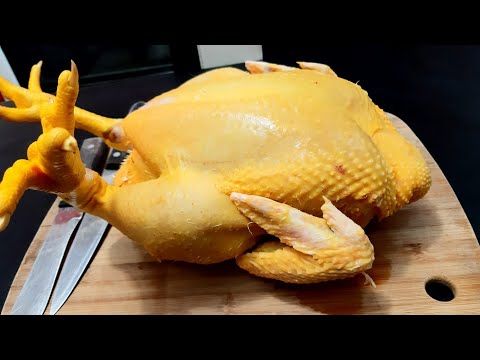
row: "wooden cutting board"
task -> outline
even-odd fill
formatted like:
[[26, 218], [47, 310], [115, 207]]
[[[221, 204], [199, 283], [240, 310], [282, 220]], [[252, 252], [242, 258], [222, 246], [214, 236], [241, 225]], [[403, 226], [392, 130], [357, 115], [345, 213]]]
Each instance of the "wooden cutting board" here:
[[[376, 283], [376, 288], [365, 284], [363, 275], [346, 280], [313, 285], [290, 285], [254, 277], [240, 269], [232, 261], [209, 266], [170, 262], [157, 263], [142, 249], [115, 229], [111, 230], [79, 284], [58, 314], [443, 314], [480, 314], [480, 247], [469, 222], [454, 192], [436, 162], [404, 122], [392, 115], [392, 120], [401, 133], [419, 146], [426, 157], [432, 173], [433, 185], [425, 198], [404, 208], [393, 216], [368, 228], [368, 234], [375, 248], [376, 259], [369, 273]], [[33, 241], [19, 269], [1, 314], [8, 314], [29, 272], [57, 210], [55, 203]], [[426, 294], [425, 285], [429, 279], [442, 279], [439, 286], [446, 283], [453, 289], [455, 297], [450, 301], [437, 301]]]

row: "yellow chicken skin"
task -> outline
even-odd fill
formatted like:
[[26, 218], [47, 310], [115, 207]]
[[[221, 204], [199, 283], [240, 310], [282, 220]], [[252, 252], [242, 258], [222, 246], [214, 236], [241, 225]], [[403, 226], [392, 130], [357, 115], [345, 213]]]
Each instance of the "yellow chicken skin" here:
[[[430, 172], [419, 150], [398, 133], [382, 110], [376, 106], [360, 86], [339, 77], [326, 65], [299, 61], [299, 68], [261, 62], [246, 62], [247, 71], [225, 68], [209, 71], [154, 99], [122, 120], [105, 118], [74, 107], [78, 93], [78, 73], [75, 65], [60, 75], [56, 96], [43, 93], [40, 87], [40, 63], [33, 67], [28, 90], [15, 86], [0, 77], [0, 91], [16, 103], [16, 109], [0, 108], [0, 116], [12, 121], [41, 121], [44, 133], [29, 148], [27, 160], [19, 160], [5, 174], [0, 186], [0, 229], [5, 228], [25, 189], [35, 189], [55, 193], [81, 210], [106, 219], [131, 239], [139, 243], [156, 259], [208, 264], [235, 258], [239, 266], [254, 275], [291, 283], [311, 283], [348, 277], [370, 269], [374, 260], [373, 248], [362, 228], [374, 218], [383, 219], [426, 194], [431, 184]], [[118, 172], [114, 184], [109, 186], [97, 173], [83, 167], [74, 135], [75, 126], [102, 137], [111, 146], [132, 151]], [[275, 236], [279, 240], [257, 244], [264, 233]]]

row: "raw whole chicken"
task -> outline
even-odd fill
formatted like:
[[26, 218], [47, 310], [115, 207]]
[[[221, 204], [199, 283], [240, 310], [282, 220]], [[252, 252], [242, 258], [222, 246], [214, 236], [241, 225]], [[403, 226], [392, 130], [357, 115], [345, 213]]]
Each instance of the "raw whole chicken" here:
[[[156, 259], [208, 264], [234, 259], [239, 266], [254, 275], [291, 283], [311, 283], [354, 276], [371, 268], [374, 260], [373, 247], [363, 229], [373, 218], [381, 220], [426, 194], [431, 184], [430, 172], [419, 150], [397, 132], [387, 116], [358, 85], [339, 77], [325, 64], [299, 62], [299, 68], [260, 62], [246, 62], [246, 71], [228, 67], [206, 72], [155, 98], [123, 119], [110, 119], [75, 107], [79, 89], [78, 72], [73, 61], [71, 69], [60, 74], [56, 96], [45, 93], [40, 88], [40, 63], [33, 66], [27, 90], [0, 79], [0, 91], [15, 102], [16, 108], [0, 107], [0, 117], [16, 122], [41, 121], [43, 133], [28, 149], [27, 158], [16, 162], [6, 171], [0, 186], [0, 229], [5, 228], [25, 190], [34, 189], [56, 194], [81, 210], [105, 219], [131, 239], [140, 244]], [[84, 167], [74, 135], [75, 128], [83, 129], [103, 138], [112, 147], [131, 152], [121, 167], [113, 185], [109, 185], [95, 172]]]

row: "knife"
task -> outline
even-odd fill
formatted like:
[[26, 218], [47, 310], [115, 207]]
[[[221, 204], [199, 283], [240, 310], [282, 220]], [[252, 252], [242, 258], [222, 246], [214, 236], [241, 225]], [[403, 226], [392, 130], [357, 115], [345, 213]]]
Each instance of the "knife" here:
[[[76, 285], [83, 274], [99, 244], [109, 228], [110, 224], [106, 221], [90, 214], [85, 214], [67, 255], [55, 289], [52, 296], [50, 315], [56, 314], [68, 298]], [[121, 164], [128, 154], [127, 152], [112, 150], [107, 161], [106, 167], [102, 174], [103, 179], [109, 183], [113, 181], [115, 175]]]
[[[106, 234], [110, 226], [109, 223], [102, 219], [86, 213], [84, 217], [70, 248], [52, 296], [50, 311], [50, 315], [56, 314], [67, 300], [83, 274], [105, 234]], [[115, 175], [128, 153], [116, 150], [112, 150], [107, 160], [105, 169], [101, 175], [108, 183], [112, 182]], [[137, 102], [130, 108], [129, 113], [143, 106], [145, 102]]]
[[[27, 279], [20, 292], [13, 306], [11, 313], [13, 315], [42, 315], [47, 305], [66, 249], [70, 239], [76, 228], [83, 216], [81, 212], [62, 201], [61, 201], [53, 223], [38, 254]], [[108, 148], [100, 138], [89, 138], [84, 141], [80, 150], [82, 159], [86, 166], [94, 170], [103, 168]]]

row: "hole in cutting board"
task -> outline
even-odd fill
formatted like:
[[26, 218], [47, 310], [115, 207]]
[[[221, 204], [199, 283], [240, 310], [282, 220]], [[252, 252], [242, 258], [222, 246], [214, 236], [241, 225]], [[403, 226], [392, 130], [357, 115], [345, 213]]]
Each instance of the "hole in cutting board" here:
[[455, 290], [453, 285], [448, 281], [444, 279], [440, 278], [433, 278], [428, 280], [425, 284], [425, 289], [428, 295], [432, 298], [438, 301], [447, 302], [453, 300], [455, 297]]

